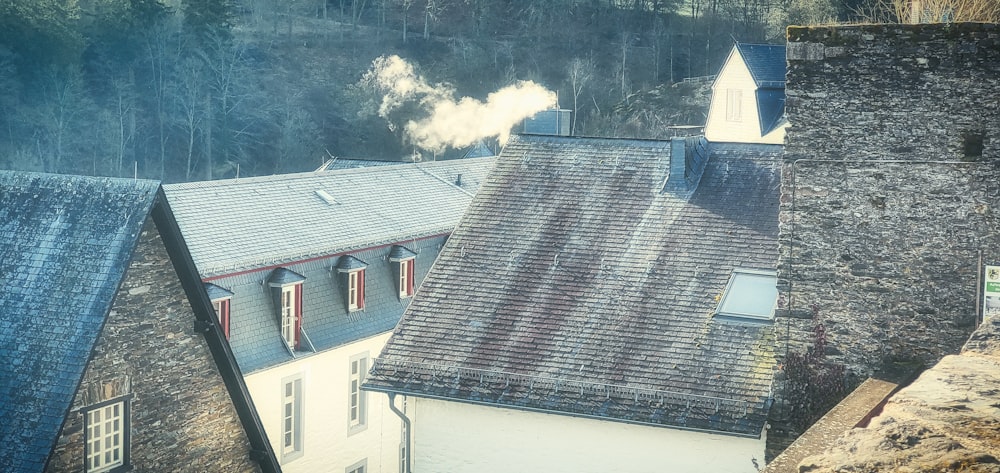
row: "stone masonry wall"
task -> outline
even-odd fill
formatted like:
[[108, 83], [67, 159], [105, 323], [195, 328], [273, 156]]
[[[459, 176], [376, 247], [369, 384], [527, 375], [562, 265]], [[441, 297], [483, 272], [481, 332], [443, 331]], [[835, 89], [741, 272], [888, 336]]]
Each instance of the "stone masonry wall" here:
[[194, 315], [155, 226], [147, 219], [135, 253], [107, 320], [48, 465], [48, 471], [84, 471], [84, 414], [80, 410], [100, 402], [131, 395], [131, 472], [187, 471], [261, 471], [249, 455], [250, 445], [203, 335], [194, 331]]
[[869, 25], [826, 27], [793, 27], [788, 29], [787, 115], [792, 125], [787, 134], [781, 196], [778, 329], [779, 351], [805, 351], [816, 323], [825, 324], [829, 338], [828, 353], [858, 375], [874, 374], [899, 362], [934, 363], [947, 354], [956, 353], [975, 328], [980, 255], [986, 264], [1000, 262], [1000, 33], [996, 24], [954, 24], [950, 25]]

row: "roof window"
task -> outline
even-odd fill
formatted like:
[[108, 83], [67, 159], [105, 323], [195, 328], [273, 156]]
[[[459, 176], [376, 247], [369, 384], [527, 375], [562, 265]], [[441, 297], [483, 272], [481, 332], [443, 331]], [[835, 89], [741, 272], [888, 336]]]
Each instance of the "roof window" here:
[[775, 271], [748, 269], [734, 269], [726, 288], [720, 300], [716, 315], [726, 317], [768, 321], [773, 319], [777, 296], [777, 280]]
[[340, 275], [340, 281], [346, 308], [348, 312], [352, 312], [364, 310], [365, 302], [365, 271], [367, 263], [359, 259], [349, 255], [343, 255], [337, 263], [336, 269]]
[[270, 289], [274, 309], [281, 328], [281, 335], [287, 346], [294, 351], [300, 349], [302, 338], [302, 323], [303, 319], [302, 300], [302, 290], [305, 277], [285, 268], [278, 268], [273, 271], [268, 279], [268, 285]]

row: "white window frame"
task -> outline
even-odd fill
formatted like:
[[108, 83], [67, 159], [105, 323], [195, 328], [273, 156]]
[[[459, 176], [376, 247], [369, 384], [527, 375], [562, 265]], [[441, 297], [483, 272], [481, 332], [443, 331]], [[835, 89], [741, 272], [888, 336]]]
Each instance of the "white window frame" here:
[[727, 96], [726, 103], [726, 117], [727, 121], [738, 122], [742, 121], [742, 102], [743, 98], [742, 89], [726, 89]]
[[345, 473], [368, 473], [367, 466], [367, 458], [366, 458], [349, 466], [345, 469]]
[[103, 403], [87, 409], [83, 413], [85, 420], [85, 443], [84, 472], [91, 473], [109, 472], [127, 468], [129, 461], [129, 437], [130, 423], [127, 399], [119, 399], [107, 403]]
[[351, 356], [348, 367], [348, 433], [349, 435], [365, 429], [367, 426], [367, 393], [361, 389], [361, 385], [364, 381], [368, 367], [368, 352]]
[[279, 446], [282, 464], [302, 456], [304, 448], [303, 409], [303, 377], [300, 373], [283, 379], [281, 383], [281, 412], [280, 420], [281, 434], [279, 440]]
[[347, 276], [348, 278], [348, 306], [350, 311], [355, 311], [360, 309], [363, 307], [362, 303], [364, 295], [361, 291], [360, 279], [364, 277], [364, 269], [359, 269], [357, 270], [349, 271]]
[[280, 309], [281, 313], [281, 330], [282, 338], [289, 347], [295, 349], [296, 329], [296, 312], [295, 314], [296, 299], [295, 295], [296, 289], [296, 285], [289, 285], [287, 286], [282, 286], [280, 298], [281, 305]]
[[399, 261], [399, 299], [410, 298], [413, 294], [407, 290], [411, 287], [410, 275], [411, 271], [410, 269], [415, 262], [415, 258], [407, 258]]

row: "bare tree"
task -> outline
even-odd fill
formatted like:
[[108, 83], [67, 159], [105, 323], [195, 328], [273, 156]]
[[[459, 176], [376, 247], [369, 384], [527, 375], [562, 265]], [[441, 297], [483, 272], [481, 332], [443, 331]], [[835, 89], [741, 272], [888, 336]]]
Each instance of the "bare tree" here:
[[579, 104], [578, 100], [584, 88], [592, 77], [595, 66], [592, 59], [584, 60], [580, 58], [575, 58], [568, 64], [568, 76], [570, 83], [573, 96], [573, 109], [571, 129], [570, 133], [574, 136], [579, 114]]

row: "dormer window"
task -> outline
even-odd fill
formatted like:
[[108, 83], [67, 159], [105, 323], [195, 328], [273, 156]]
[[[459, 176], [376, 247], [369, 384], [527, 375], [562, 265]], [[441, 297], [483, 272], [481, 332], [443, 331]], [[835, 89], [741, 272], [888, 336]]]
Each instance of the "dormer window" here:
[[775, 271], [748, 269], [734, 269], [726, 288], [721, 298], [716, 314], [720, 316], [733, 318], [769, 321], [773, 319], [777, 298], [777, 280]]
[[205, 283], [205, 287], [213, 306], [221, 328], [227, 340], [230, 338], [230, 310], [233, 293], [219, 286], [209, 283]]
[[306, 278], [299, 274], [284, 268], [278, 268], [273, 271], [268, 279], [268, 284], [277, 318], [278, 319], [282, 338], [288, 347], [293, 350], [299, 350], [301, 343], [302, 321], [303, 317], [302, 304], [302, 294], [303, 284]]
[[415, 282], [414, 275], [416, 253], [402, 246], [396, 245], [390, 250], [389, 259], [393, 267], [393, 272], [395, 277], [397, 293], [400, 299], [404, 299], [412, 296], [414, 292], [414, 286]]
[[345, 255], [340, 258], [336, 268], [340, 276], [346, 308], [350, 312], [363, 310], [365, 305], [365, 269], [368, 263], [349, 255]]

